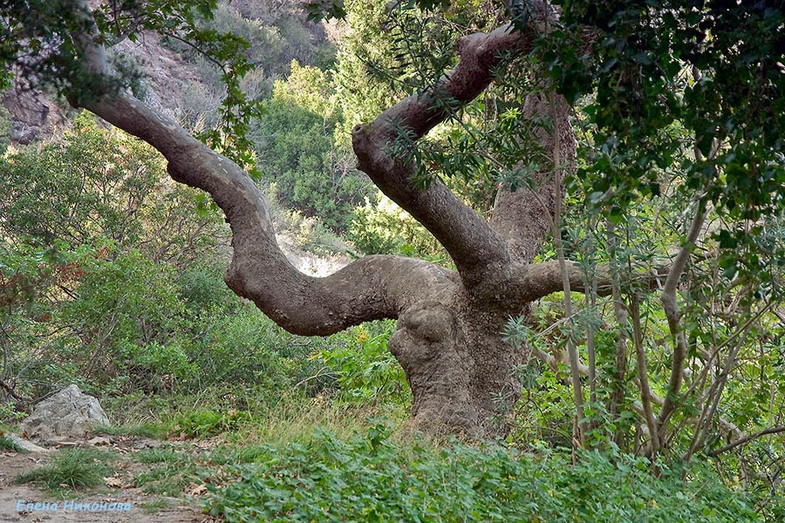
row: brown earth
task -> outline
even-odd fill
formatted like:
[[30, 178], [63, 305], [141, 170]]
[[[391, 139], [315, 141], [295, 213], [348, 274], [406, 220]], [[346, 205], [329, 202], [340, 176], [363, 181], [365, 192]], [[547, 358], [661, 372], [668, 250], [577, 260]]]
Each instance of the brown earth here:
[[[151, 466], [133, 462], [128, 456], [141, 448], [160, 445], [160, 442], [135, 438], [111, 437], [109, 449], [117, 453], [118, 474], [106, 479], [107, 486], [87, 491], [69, 492], [56, 497], [41, 487], [31, 484], [15, 484], [16, 477], [48, 462], [58, 450], [48, 453], [28, 453], [4, 452], [0, 454], [0, 522], [17, 523], [47, 522], [112, 523], [212, 523], [221, 521], [204, 513], [204, 487], [195, 485], [179, 499], [145, 493], [141, 487], [134, 485], [133, 477]], [[99, 510], [79, 511], [64, 505], [96, 504]], [[106, 511], [111, 503], [122, 504], [130, 510]], [[42, 503], [38, 510], [27, 510], [30, 503]], [[46, 510], [42, 508], [48, 503], [50, 508], [57, 502], [57, 510]], [[101, 504], [107, 507], [100, 511]]]

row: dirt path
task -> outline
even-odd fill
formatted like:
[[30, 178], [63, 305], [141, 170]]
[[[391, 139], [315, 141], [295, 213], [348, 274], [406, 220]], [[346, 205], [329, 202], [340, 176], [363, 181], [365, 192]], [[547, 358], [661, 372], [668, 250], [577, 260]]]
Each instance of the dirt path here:
[[[25, 454], [4, 451], [0, 456], [0, 522], [6, 523], [59, 522], [102, 523], [207, 523], [220, 521], [204, 514], [202, 501], [198, 497], [190, 500], [151, 495], [136, 487], [123, 483], [116, 487], [106, 487], [83, 493], [79, 492], [67, 495], [62, 499], [51, 497], [42, 489], [30, 484], [15, 484], [14, 479], [19, 475], [46, 463], [52, 454], [35, 453]], [[144, 467], [136, 464], [125, 471], [125, 475], [132, 476], [135, 468]], [[122, 459], [122, 454], [118, 453], [118, 458]], [[114, 445], [112, 450], [119, 450]]]

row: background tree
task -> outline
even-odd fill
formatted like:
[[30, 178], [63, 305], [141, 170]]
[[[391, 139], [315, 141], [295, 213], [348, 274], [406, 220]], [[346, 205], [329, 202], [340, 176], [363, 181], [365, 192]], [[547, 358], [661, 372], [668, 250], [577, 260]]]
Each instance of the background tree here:
[[344, 231], [353, 217], [354, 208], [370, 195], [370, 181], [351, 164], [349, 147], [337, 138], [336, 132], [343, 119], [337, 97], [327, 75], [318, 68], [301, 66], [293, 60], [290, 74], [286, 81], [275, 81], [272, 97], [264, 102], [262, 115], [252, 124], [251, 135], [256, 143], [257, 158], [264, 181], [273, 185], [276, 198], [288, 208], [300, 210], [307, 217], [318, 217], [323, 224], [337, 231]]

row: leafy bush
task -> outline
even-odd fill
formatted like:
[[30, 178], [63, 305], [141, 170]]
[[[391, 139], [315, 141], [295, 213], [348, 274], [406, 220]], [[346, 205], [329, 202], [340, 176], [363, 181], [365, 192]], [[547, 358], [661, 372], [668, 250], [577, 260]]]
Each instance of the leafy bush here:
[[379, 321], [364, 324], [349, 330], [345, 333], [334, 337], [334, 342], [319, 350], [318, 357], [338, 376], [337, 383], [340, 388], [340, 399], [365, 403], [369, 401], [392, 401], [400, 403], [409, 400], [410, 393], [403, 369], [387, 348], [387, 342], [395, 327], [394, 321]]
[[250, 304], [240, 308], [237, 314], [224, 316], [219, 318], [211, 317], [204, 320], [204, 330], [193, 350], [192, 358], [200, 370], [198, 387], [201, 388], [212, 385], [229, 383], [238, 384], [242, 383], [255, 384], [274, 390], [287, 386], [287, 376], [283, 353], [293, 337], [274, 324]]
[[365, 206], [355, 209], [354, 216], [346, 233], [361, 254], [398, 254], [418, 257], [440, 263], [447, 264], [450, 259], [445, 250], [432, 235], [412, 217], [388, 198], [379, 193], [378, 200], [375, 204], [367, 200]]
[[4, 197], [0, 202], [0, 216], [4, 233], [15, 239], [32, 241], [47, 247], [53, 246], [57, 238], [74, 248], [100, 234], [117, 242], [130, 244], [140, 241], [144, 232], [138, 217], [142, 207], [155, 189], [157, 183], [165, 174], [160, 154], [150, 147], [120, 131], [107, 131], [99, 128], [93, 116], [84, 111], [74, 120], [73, 128], [65, 133], [62, 138], [40, 146], [31, 146], [0, 159], [0, 171], [3, 177]]
[[441, 449], [432, 449], [417, 440], [411, 445], [396, 444], [390, 439], [388, 426], [376, 424], [364, 435], [341, 439], [329, 432], [317, 431], [310, 443], [268, 448], [258, 463], [234, 467], [235, 483], [214, 493], [210, 510], [230, 522], [268, 521], [275, 522], [337, 521], [344, 522], [454, 522], [524, 521], [565, 523], [652, 522], [672, 523], [760, 521], [741, 496], [722, 486], [715, 476], [704, 470], [681, 471], [662, 466], [660, 478], [651, 476], [647, 460], [618, 454], [580, 453], [574, 466], [570, 454], [543, 451], [532, 456], [494, 445], [480, 448], [454, 443]]
[[236, 429], [243, 423], [247, 422], [250, 418], [249, 413], [231, 409], [225, 412], [221, 413], [208, 409], [185, 412], [176, 417], [170, 431], [174, 436], [183, 436], [192, 438], [209, 436]]

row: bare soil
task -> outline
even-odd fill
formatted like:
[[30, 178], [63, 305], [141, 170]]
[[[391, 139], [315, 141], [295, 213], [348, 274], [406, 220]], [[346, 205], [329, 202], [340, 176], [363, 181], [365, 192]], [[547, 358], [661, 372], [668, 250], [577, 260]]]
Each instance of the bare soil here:
[[[204, 513], [203, 489], [197, 487], [191, 492], [183, 492], [183, 498], [173, 498], [148, 494], [133, 483], [133, 478], [148, 466], [128, 460], [127, 455], [148, 444], [137, 438], [113, 438], [107, 449], [117, 453], [117, 462], [120, 466], [117, 475], [107, 479], [107, 486], [87, 491], [70, 492], [55, 498], [43, 488], [30, 484], [15, 484], [16, 477], [48, 462], [58, 450], [48, 453], [28, 453], [0, 452], [0, 522], [30, 522], [129, 523], [213, 523], [221, 521]], [[64, 505], [72, 501], [75, 506], [80, 503], [84, 505], [96, 503], [107, 507], [112, 503], [130, 504], [130, 510], [114, 511], [102, 510], [78, 511], [64, 509]], [[56, 501], [58, 510], [25, 510], [29, 503], [48, 503], [51, 508]], [[154, 446], [160, 443], [149, 440], [149, 445]]]

